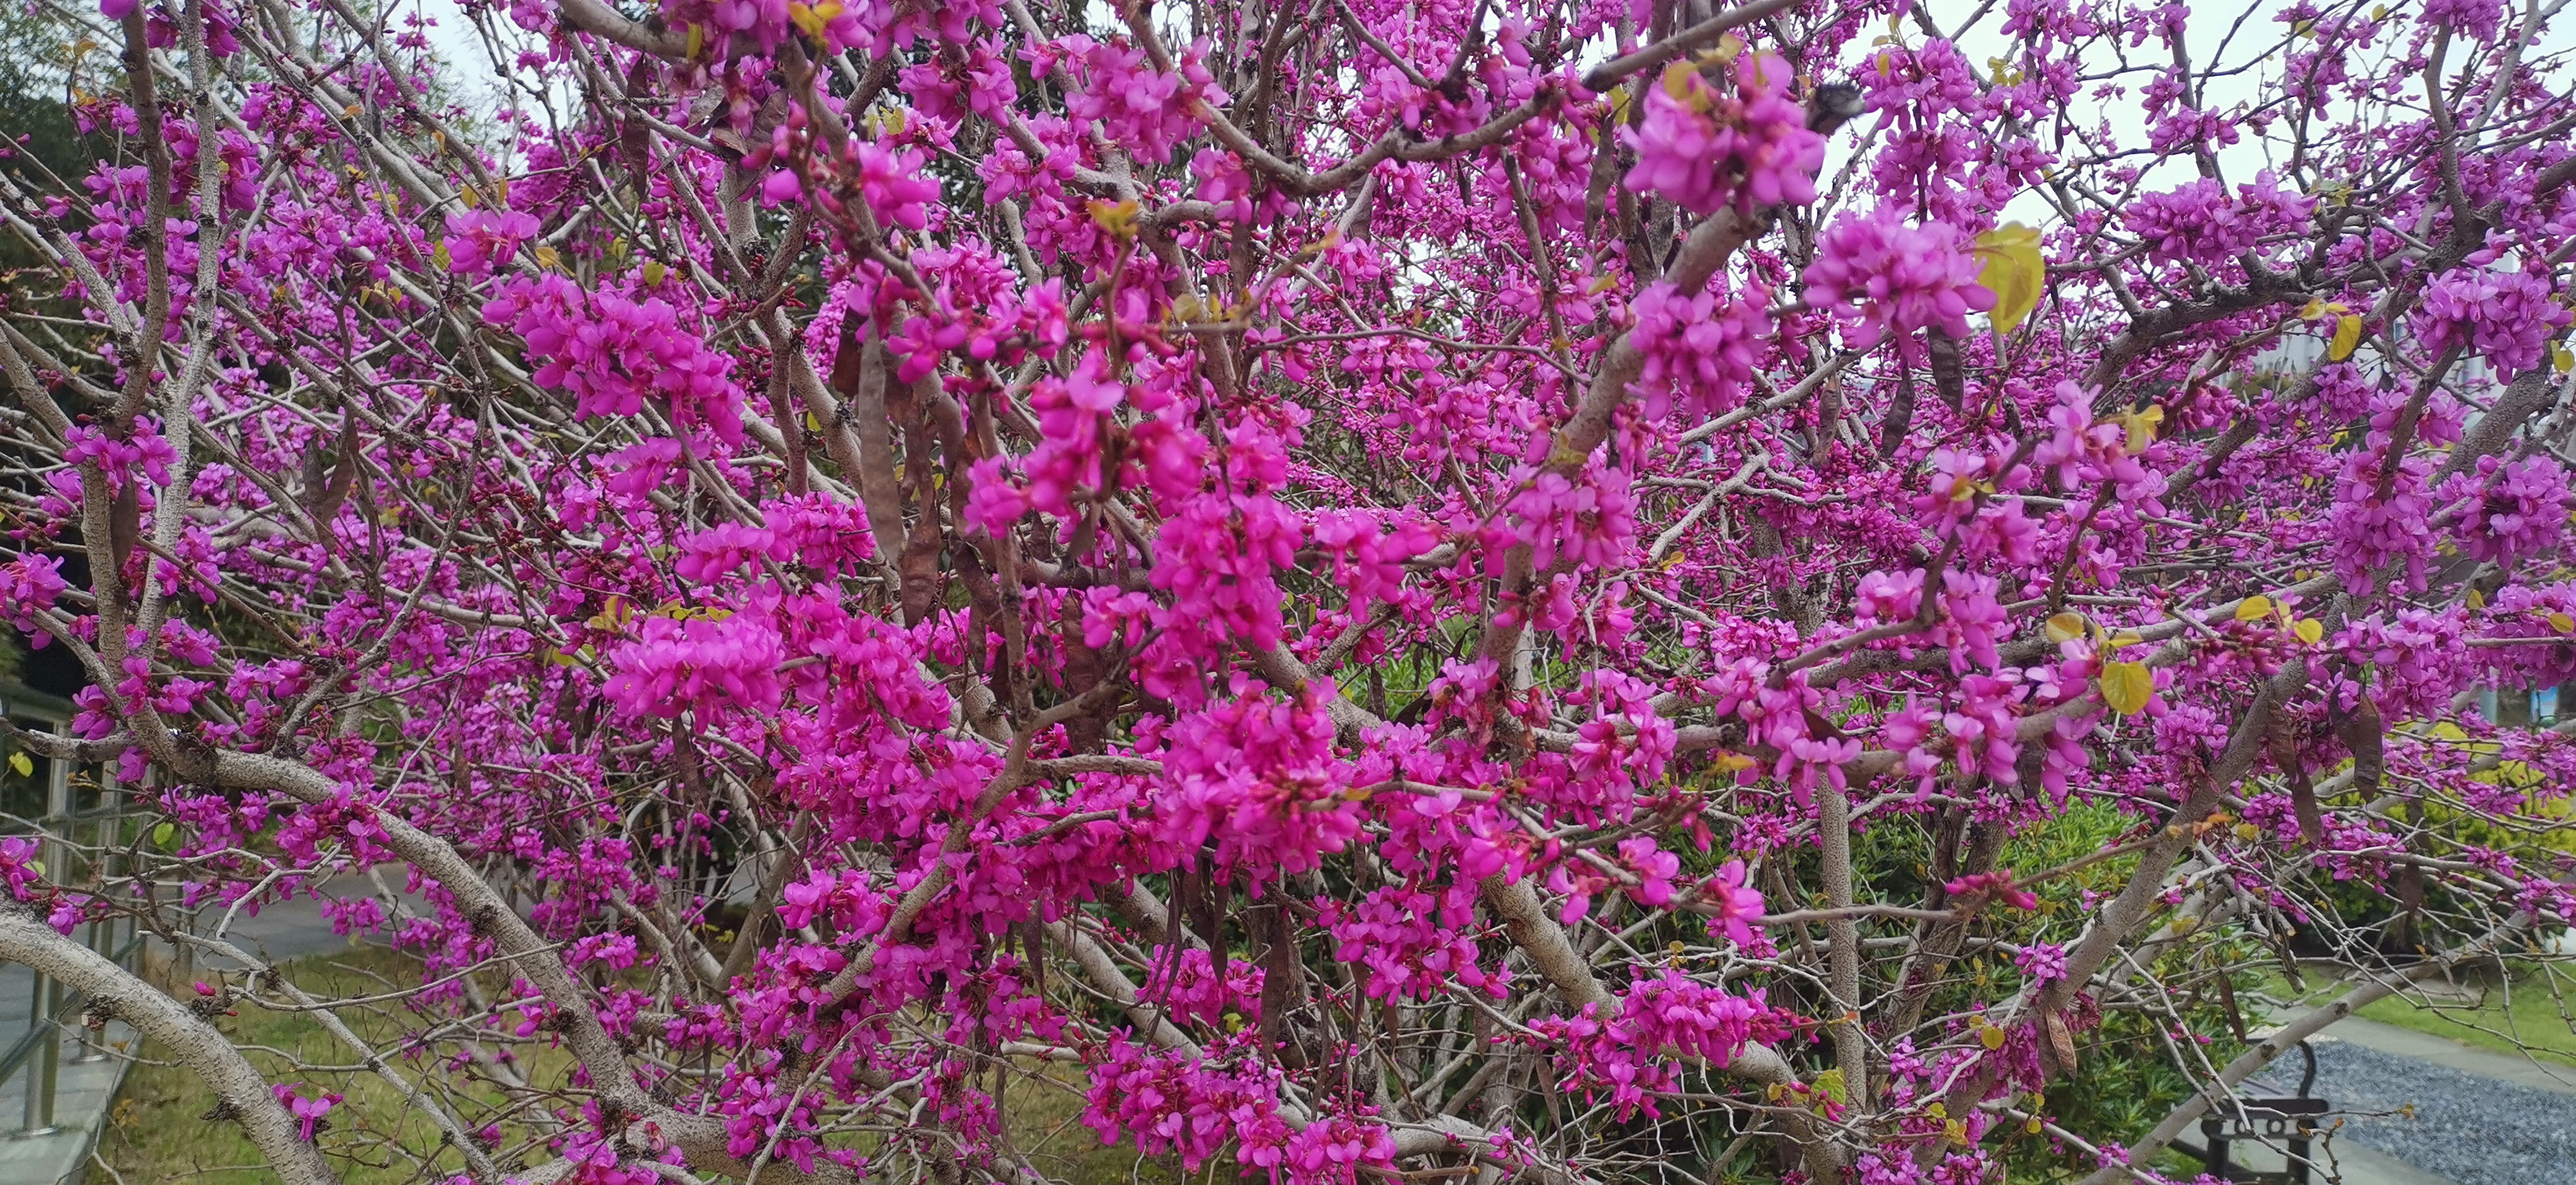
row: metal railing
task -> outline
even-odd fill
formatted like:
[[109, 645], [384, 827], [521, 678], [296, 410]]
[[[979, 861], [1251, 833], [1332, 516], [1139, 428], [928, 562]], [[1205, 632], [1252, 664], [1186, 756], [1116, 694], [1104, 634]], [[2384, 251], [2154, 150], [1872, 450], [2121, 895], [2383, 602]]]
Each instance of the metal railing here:
[[[40, 971], [33, 970], [27, 1030], [0, 1055], [0, 1090], [24, 1072], [26, 1091], [18, 1136], [44, 1135], [56, 1131], [56, 1106], [66, 1017], [78, 1017], [86, 1012], [87, 997]], [[101, 865], [91, 870], [105, 878], [123, 834], [122, 794], [111, 777], [101, 788], [94, 808], [75, 811], [69, 763], [46, 759], [46, 813], [38, 822], [45, 871], [59, 884], [69, 880], [80, 830], [91, 827]], [[130, 971], [135, 970], [146, 939], [137, 919], [110, 917], [84, 923], [86, 946]], [[111, 1053], [84, 1028], [78, 1038], [82, 1050], [73, 1059], [80, 1064], [105, 1060]], [[62, 721], [48, 721], [60, 732]]]
[[[16, 1134], [23, 1137], [45, 1135], [56, 1131], [55, 1113], [62, 1053], [63, 1017], [85, 1012], [86, 996], [39, 972], [33, 976], [28, 1030], [0, 1058], [0, 1089], [4, 1087], [23, 1070], [27, 1075], [22, 1121]], [[126, 923], [127, 935], [121, 943], [115, 940], [116, 919], [88, 924], [90, 947], [131, 971], [145, 941], [131, 920]], [[103, 1061], [110, 1054], [85, 1035], [79, 1039], [84, 1049], [74, 1060], [81, 1062]]]

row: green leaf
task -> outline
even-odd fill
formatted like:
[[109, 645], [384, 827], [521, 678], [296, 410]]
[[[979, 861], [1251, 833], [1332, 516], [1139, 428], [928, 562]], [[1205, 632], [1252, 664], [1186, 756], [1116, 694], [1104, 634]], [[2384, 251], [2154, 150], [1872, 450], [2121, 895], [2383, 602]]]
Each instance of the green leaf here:
[[166, 821], [155, 826], [150, 835], [151, 842], [159, 849], [166, 851], [175, 848], [177, 836], [177, 830], [174, 824]]
[[22, 777], [31, 777], [34, 771], [33, 763], [27, 754], [23, 751], [11, 753], [8, 762], [9, 768]]

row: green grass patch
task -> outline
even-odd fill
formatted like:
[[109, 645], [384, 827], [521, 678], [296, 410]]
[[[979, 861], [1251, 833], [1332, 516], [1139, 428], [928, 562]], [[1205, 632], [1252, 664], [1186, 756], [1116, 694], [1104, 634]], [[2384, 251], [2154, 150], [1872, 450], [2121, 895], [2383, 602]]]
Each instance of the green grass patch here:
[[2508, 982], [2500, 976], [2470, 983], [2474, 1002], [2423, 1002], [2395, 996], [2363, 1008], [2360, 1017], [2509, 1054], [2529, 1053], [2562, 1065], [2576, 1066], [2576, 995], [2576, 984], [2562, 968], [2516, 975]]
[[[216, 1023], [272, 1081], [297, 1082], [306, 1098], [333, 1091], [345, 1095], [318, 1137], [349, 1185], [406, 1185], [440, 1180], [465, 1168], [461, 1153], [442, 1144], [442, 1130], [381, 1075], [354, 1068], [362, 1059], [307, 1012], [265, 1009], [246, 999]], [[127, 1182], [165, 1182], [177, 1185], [267, 1185], [277, 1178], [237, 1123], [209, 1118], [217, 1099], [192, 1071], [172, 1061], [168, 1050], [146, 1041], [108, 1116], [97, 1152]], [[396, 999], [341, 1011], [347, 1026], [390, 1058], [415, 1089], [433, 1090], [473, 1131], [497, 1122], [502, 1138], [493, 1158], [506, 1172], [533, 1168], [555, 1158], [526, 1119], [536, 1106], [562, 1106], [572, 1059], [542, 1041], [482, 1042], [486, 1050], [508, 1049], [537, 1097], [511, 1098], [506, 1091], [447, 1074], [444, 1059], [458, 1048], [444, 1041], [426, 1059], [394, 1056], [401, 1037], [445, 1017], [412, 1013]], [[1085, 1107], [1079, 1070], [1030, 1061], [1018, 1065], [1003, 1096], [1013, 1148], [1050, 1179], [1076, 1185], [1186, 1185], [1175, 1158], [1140, 1158], [1131, 1142], [1108, 1146], [1079, 1119]], [[362, 947], [285, 963], [280, 973], [316, 999], [386, 996], [421, 983], [418, 961], [380, 948]], [[511, 1011], [497, 1027], [505, 1033], [517, 1018]], [[858, 1149], [870, 1153], [875, 1140], [861, 1136]], [[1227, 1176], [1231, 1160], [1222, 1158], [1216, 1175]], [[334, 1069], [295, 1071], [297, 1063]], [[486, 986], [503, 987], [496, 974]]]
[[[2528, 1054], [2557, 1064], [2576, 1066], [2576, 1007], [2576, 976], [2567, 965], [2511, 960], [2501, 972], [2490, 971], [2374, 1002], [2356, 1013], [2361, 1018], [2511, 1055]], [[2349, 985], [2312, 974], [2307, 977], [2308, 993], [2291, 993], [2286, 980], [2275, 971], [2266, 975], [2266, 994], [2301, 1008], [2318, 1006], [2349, 990]]]

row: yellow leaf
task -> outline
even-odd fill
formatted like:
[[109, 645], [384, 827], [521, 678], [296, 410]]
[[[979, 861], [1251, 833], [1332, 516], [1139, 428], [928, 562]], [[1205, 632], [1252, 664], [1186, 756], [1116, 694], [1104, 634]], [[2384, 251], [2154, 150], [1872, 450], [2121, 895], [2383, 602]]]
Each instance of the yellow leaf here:
[[1697, 67], [1688, 61], [1676, 61], [1667, 65], [1661, 73], [1660, 84], [1667, 95], [1675, 100], [1687, 102], [1691, 98], [1693, 78], [1697, 76]]
[[2121, 414], [2117, 418], [2125, 430], [2124, 452], [2133, 456], [2142, 453], [2153, 444], [2164, 417], [2164, 409], [2160, 406], [2152, 406], [2143, 410]]
[[1980, 1029], [1979, 1037], [1980, 1043], [1988, 1050], [1999, 1049], [2007, 1040], [2007, 1033], [2002, 1028], [1995, 1026], [1986, 1026]]
[[2084, 636], [2086, 621], [2082, 614], [2071, 612], [2061, 612], [2048, 618], [2044, 626], [2047, 638], [2053, 643], [2063, 643]]
[[698, 59], [706, 45], [706, 29], [704, 25], [694, 23], [688, 26], [685, 56], [690, 59]]
[[667, 274], [667, 266], [657, 260], [647, 260], [641, 269], [643, 283], [649, 287], [657, 287], [662, 284]]
[[462, 204], [469, 209], [478, 208], [480, 201], [480, 195], [474, 186], [468, 184], [462, 188], [459, 196]]
[[2143, 643], [2143, 637], [2133, 631], [2123, 631], [2106, 639], [2105, 645], [2108, 650], [2115, 651]]
[[443, 272], [448, 269], [451, 261], [451, 255], [447, 244], [443, 239], [434, 244], [431, 255], [434, 266]]
[[33, 763], [25, 752], [13, 752], [10, 756], [8, 762], [10, 768], [22, 777], [31, 777], [34, 771]]
[[2552, 351], [2553, 368], [2559, 373], [2567, 373], [2576, 369], [2576, 350], [2572, 350], [2565, 346], [2553, 346]]
[[2240, 622], [2249, 622], [2258, 620], [2270, 614], [2273, 609], [2273, 602], [2266, 596], [2257, 595], [2241, 601], [2235, 610], [2234, 619]]
[[2481, 610], [2485, 608], [2487, 603], [2485, 596], [2473, 586], [2467, 589], [2464, 596], [2464, 601], [2467, 607], [2473, 610]]
[[2098, 682], [2104, 702], [2122, 715], [2135, 715], [2147, 706], [2154, 692], [2153, 675], [2143, 663], [2127, 662], [2105, 663]]
[[2347, 313], [2339, 317], [2328, 351], [2328, 361], [2340, 362], [2350, 358], [2358, 346], [2363, 326], [2362, 320], [2358, 315]]
[[2313, 619], [2301, 619], [2294, 624], [2293, 631], [2300, 641], [2309, 645], [2316, 645], [2323, 639], [2324, 627], [2320, 621]]
[[828, 21], [840, 14], [840, 4], [828, 2], [823, 4], [810, 6], [802, 3], [792, 3], [788, 6], [791, 20], [810, 37], [819, 42], [825, 39]]
[[2235, 836], [2239, 839], [2246, 842], [2253, 842], [2259, 840], [2263, 833], [2261, 828], [2251, 823], [2239, 822], [2233, 829]]
[[2044, 288], [2046, 265], [2039, 249], [2039, 231], [2017, 222], [1978, 235], [1975, 249], [1984, 261], [1979, 283], [1994, 294], [1996, 302], [1988, 316], [1997, 334], [2011, 333], [2035, 309]]
[[612, 596], [607, 599], [602, 611], [584, 623], [591, 628], [606, 631], [612, 631], [620, 629], [637, 615], [620, 597]]
[[1089, 212], [1095, 224], [1115, 238], [1126, 240], [1135, 238], [1139, 216], [1138, 204], [1132, 199], [1113, 202], [1103, 199], [1095, 199], [1089, 203]]
[[2042, 1120], [2035, 1116], [2026, 1120], [2024, 1127], [2025, 1133], [2035, 1135], [2041, 1133], [2044, 1126]]
[[2576, 618], [2564, 612], [2554, 612], [2548, 615], [2547, 619], [2551, 627], [2558, 632], [2564, 634], [2576, 631]]
[[540, 267], [550, 270], [558, 269], [561, 265], [560, 253], [554, 247], [541, 245], [534, 250], [534, 257]]

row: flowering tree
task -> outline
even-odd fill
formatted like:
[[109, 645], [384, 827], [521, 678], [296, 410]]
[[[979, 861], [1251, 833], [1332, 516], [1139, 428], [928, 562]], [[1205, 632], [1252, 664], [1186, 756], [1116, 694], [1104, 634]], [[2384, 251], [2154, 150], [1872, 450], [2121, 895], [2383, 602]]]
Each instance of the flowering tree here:
[[[16, 741], [109, 778], [157, 816], [84, 878], [8, 843], [0, 956], [55, 973], [202, 1074], [287, 1182], [335, 1181], [332, 1096], [234, 1048], [222, 1014], [243, 997], [334, 1012], [276, 973], [162, 994], [63, 935], [112, 915], [256, 965], [189, 907], [256, 908], [366, 869], [386, 891], [333, 897], [327, 915], [418, 957], [410, 1034], [390, 1045], [328, 1023], [445, 1138], [412, 1154], [434, 1179], [579, 1182], [1032, 1178], [1015, 1099], [1071, 1086], [1101, 1139], [1275, 1181], [1457, 1176], [1566, 1185], [1720, 1170], [1811, 1182], [1989, 1182], [2015, 1156], [2118, 1182], [2304, 1034], [2576, 912], [2547, 836], [2576, 757], [2556, 733], [2493, 729], [2473, 691], [2576, 677], [2576, 583], [2564, 567], [2575, 107], [2537, 4], [2295, 5], [2220, 27], [2117, 0], [1893, 7], [1887, 1], [1027, 3], [522, 0], [467, 9], [516, 88], [478, 108], [447, 98], [460, 38], [340, 0], [114, 0], [49, 16], [78, 51], [66, 88], [98, 158], [61, 179], [18, 161], [0, 200], [27, 250], [0, 332], [12, 538], [0, 609], [88, 672], [73, 735]], [[2087, 1126], [2067, 1098], [2123, 1023], [2172, 1061], [2160, 1123]], [[2333, 1003], [2248, 1034], [2238, 964], [2294, 945], [2369, 971]], [[2077, 821], [2099, 829], [2080, 852], [2017, 865]]]

